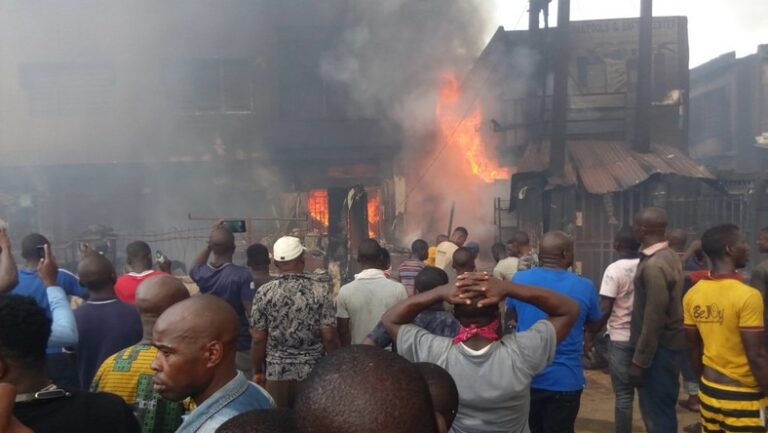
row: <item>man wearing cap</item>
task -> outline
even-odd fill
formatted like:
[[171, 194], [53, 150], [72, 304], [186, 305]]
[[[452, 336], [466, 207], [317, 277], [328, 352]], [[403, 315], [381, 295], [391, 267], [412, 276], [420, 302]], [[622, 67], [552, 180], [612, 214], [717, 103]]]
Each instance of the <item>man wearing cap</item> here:
[[336, 349], [340, 346], [336, 325], [336, 309], [331, 293], [331, 281], [327, 275], [305, 273], [304, 248], [298, 238], [286, 236], [277, 240], [273, 249], [273, 261], [279, 272], [279, 276], [261, 287], [254, 297], [251, 321], [252, 345], [252, 354], [254, 374], [253, 380], [266, 388], [279, 408], [292, 408], [298, 384], [308, 376], [315, 364], [323, 355]]

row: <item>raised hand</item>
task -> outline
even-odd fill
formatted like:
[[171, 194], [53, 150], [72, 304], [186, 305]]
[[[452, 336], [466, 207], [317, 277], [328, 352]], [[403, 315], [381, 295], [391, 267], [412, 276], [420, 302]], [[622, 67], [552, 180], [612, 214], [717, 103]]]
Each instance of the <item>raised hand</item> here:
[[459, 298], [472, 301], [480, 308], [498, 304], [504, 301], [509, 295], [508, 287], [511, 283], [495, 278], [484, 272], [477, 272], [473, 273], [466, 273], [458, 277], [458, 280], [456, 285], [460, 293]]
[[46, 286], [48, 287], [57, 285], [58, 267], [50, 249], [50, 245], [46, 244], [44, 247], [44, 256], [40, 261], [37, 268], [39, 276]]

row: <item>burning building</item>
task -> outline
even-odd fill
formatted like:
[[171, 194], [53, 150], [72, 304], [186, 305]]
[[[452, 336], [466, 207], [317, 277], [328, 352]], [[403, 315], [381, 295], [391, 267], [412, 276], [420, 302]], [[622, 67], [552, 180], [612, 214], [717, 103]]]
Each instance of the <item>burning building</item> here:
[[204, 237], [206, 224], [188, 219], [223, 217], [251, 220], [248, 242], [276, 233], [315, 233], [327, 241], [316, 244], [326, 250], [328, 235], [349, 231], [349, 224], [361, 226], [361, 235], [390, 239], [395, 185], [393, 162], [403, 144], [399, 129], [387, 124], [382, 118], [357, 112], [346, 87], [323, 76], [319, 66], [328, 49], [338, 43], [337, 30], [344, 17], [337, 8], [308, 2], [219, 2], [189, 1], [160, 4], [153, 2], [86, 1], [34, 4], [23, 1], [6, 2], [0, 17], [3, 55], [0, 61], [0, 111], [5, 122], [0, 131], [0, 215], [9, 221], [15, 236], [38, 230], [71, 247], [86, 227], [100, 223], [112, 227], [119, 243], [142, 237], [175, 258], [190, 259]]

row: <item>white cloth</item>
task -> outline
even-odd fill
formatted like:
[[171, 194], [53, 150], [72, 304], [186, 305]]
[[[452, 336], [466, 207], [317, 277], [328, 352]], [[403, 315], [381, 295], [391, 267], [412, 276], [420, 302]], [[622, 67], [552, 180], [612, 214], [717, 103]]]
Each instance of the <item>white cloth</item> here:
[[601, 285], [599, 295], [614, 299], [614, 304], [607, 323], [608, 334], [610, 335], [611, 341], [618, 342], [628, 342], [630, 338], [630, 327], [634, 296], [634, 278], [639, 262], [639, 258], [633, 259], [621, 259], [610, 264], [605, 270]]
[[336, 317], [341, 318], [346, 318], [350, 320], [351, 344], [361, 344], [379, 322], [384, 312], [397, 303], [407, 298], [407, 291], [401, 283], [386, 278], [384, 271], [376, 269], [367, 269], [356, 275], [355, 280], [341, 287], [336, 303], [337, 308]]
[[519, 263], [519, 259], [516, 257], [507, 257], [498, 262], [496, 266], [493, 270], [493, 276], [506, 281], [510, 281], [514, 275], [518, 271]]

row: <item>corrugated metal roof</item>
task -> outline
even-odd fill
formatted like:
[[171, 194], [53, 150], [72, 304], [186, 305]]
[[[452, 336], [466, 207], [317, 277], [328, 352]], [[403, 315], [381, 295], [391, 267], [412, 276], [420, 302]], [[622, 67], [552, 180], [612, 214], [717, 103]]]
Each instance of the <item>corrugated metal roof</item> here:
[[[581, 140], [568, 142], [569, 160], [566, 166], [566, 175], [565, 184], [576, 184], [576, 174], [579, 180], [587, 191], [594, 194], [604, 194], [629, 189], [647, 180], [655, 174], [672, 175], [710, 180], [716, 178], [708, 170], [691, 159], [675, 148], [664, 145], [654, 145], [651, 153], [643, 154], [633, 151], [627, 143], [615, 141], [586, 141]], [[548, 156], [545, 152], [536, 151], [529, 147], [517, 167], [517, 173], [536, 172], [546, 172]], [[563, 185], [562, 179], [558, 184]]]
[[628, 145], [620, 142], [600, 141], [573, 141], [568, 143], [568, 148], [570, 155], [576, 166], [580, 180], [588, 192], [595, 194], [602, 194], [624, 190], [635, 186], [645, 181], [655, 174], [674, 175], [692, 178], [707, 179], [715, 178], [707, 169], [692, 160], [677, 149], [669, 146], [656, 144], [652, 146], [652, 152], [644, 154], [633, 151]]

